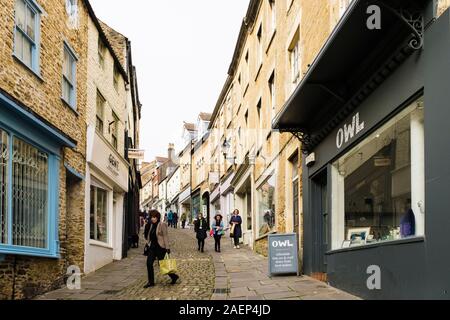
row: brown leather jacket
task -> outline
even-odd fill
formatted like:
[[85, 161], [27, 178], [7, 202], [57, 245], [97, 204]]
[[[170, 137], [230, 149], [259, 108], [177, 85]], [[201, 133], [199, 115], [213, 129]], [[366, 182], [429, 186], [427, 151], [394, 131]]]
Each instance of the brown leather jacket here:
[[[160, 221], [157, 226], [156, 235], [157, 235], [158, 243], [161, 247], [165, 249], [169, 249], [168, 228], [167, 224], [164, 222]], [[149, 241], [150, 228], [153, 226], [151, 223], [149, 223], [145, 225], [144, 236], [147, 241]]]

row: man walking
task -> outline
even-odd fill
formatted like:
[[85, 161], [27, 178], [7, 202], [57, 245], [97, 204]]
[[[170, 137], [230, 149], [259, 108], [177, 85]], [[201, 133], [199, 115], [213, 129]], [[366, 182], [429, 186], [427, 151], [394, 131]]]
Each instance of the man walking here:
[[175, 229], [177, 229], [178, 220], [178, 216], [177, 212], [174, 212], [173, 215], [173, 224]]
[[169, 227], [173, 226], [173, 214], [172, 210], [169, 210], [168, 215], [168, 225]]

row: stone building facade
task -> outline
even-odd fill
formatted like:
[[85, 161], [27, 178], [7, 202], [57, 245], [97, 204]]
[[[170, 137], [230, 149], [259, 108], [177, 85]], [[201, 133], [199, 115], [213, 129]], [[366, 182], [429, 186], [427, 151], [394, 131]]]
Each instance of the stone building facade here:
[[125, 196], [128, 192], [130, 163], [126, 158], [125, 149], [125, 135], [128, 124], [128, 92], [129, 80], [127, 72], [127, 39], [123, 36], [93, 16], [88, 22], [88, 67], [87, 90], [87, 155], [86, 182], [85, 192], [86, 196], [85, 241], [85, 263], [84, 272], [88, 273], [96, 270], [111, 262], [122, 258], [124, 211]]
[[[0, 77], [0, 129], [2, 133], [2, 173], [0, 180], [3, 189], [1, 214], [3, 221], [0, 232], [4, 236], [0, 242], [0, 299], [18, 299], [29, 298], [63, 284], [69, 266], [75, 265], [82, 269], [84, 261], [84, 184], [86, 149], [86, 118], [87, 48], [88, 2], [78, 0], [76, 8], [66, 5], [65, 1], [47, 0], [1, 0], [2, 13], [1, 18]], [[28, 187], [19, 184], [4, 174], [12, 166], [17, 170], [30, 170], [39, 176], [41, 170], [47, 170], [49, 176], [41, 176], [41, 188], [45, 186], [47, 193], [30, 182], [37, 183], [30, 175], [19, 177]], [[63, 92], [65, 75], [71, 83], [71, 90]], [[19, 217], [35, 218], [34, 222], [21, 222]], [[14, 171], [14, 180], [20, 176], [19, 171]], [[12, 159], [5, 150], [11, 147]], [[5, 201], [11, 201], [12, 206], [4, 206]], [[41, 199], [32, 204], [30, 199]], [[29, 243], [33, 238], [34, 244]], [[39, 241], [46, 243], [39, 245]]]
[[219, 175], [220, 180], [212, 179], [211, 189], [211, 210], [220, 210], [228, 217], [234, 208], [239, 209], [243, 222], [243, 242], [251, 246], [259, 253], [267, 256], [267, 236], [272, 233], [297, 233], [299, 237], [299, 252], [302, 257], [302, 208], [301, 169], [302, 153], [300, 141], [293, 134], [271, 131], [271, 123], [294, 91], [349, 4], [349, 1], [251, 1], [241, 29], [227, 78], [214, 110], [210, 126], [209, 143], [211, 152], [209, 176]]

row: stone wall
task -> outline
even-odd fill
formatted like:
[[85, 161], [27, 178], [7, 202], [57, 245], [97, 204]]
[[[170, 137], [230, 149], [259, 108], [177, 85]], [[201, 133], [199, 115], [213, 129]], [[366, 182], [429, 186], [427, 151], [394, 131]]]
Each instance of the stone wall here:
[[[75, 29], [70, 25], [64, 2], [59, 0], [36, 0], [46, 13], [41, 16], [40, 59], [40, 77], [38, 77], [13, 56], [14, 20], [15, 0], [0, 0], [2, 11], [0, 22], [1, 43], [0, 48], [0, 88], [38, 116], [75, 141], [77, 145], [74, 150], [65, 149], [61, 150], [59, 204], [59, 237], [61, 248], [59, 259], [53, 259], [15, 255], [0, 256], [0, 299], [19, 299], [30, 298], [37, 294], [50, 290], [63, 283], [67, 266], [74, 262], [83, 268], [84, 239], [84, 196], [79, 192], [70, 191], [66, 194], [66, 175], [65, 162], [84, 176], [85, 168], [87, 56], [87, 28], [88, 12], [83, 2], [79, 1], [78, 25]], [[70, 45], [77, 55], [77, 107], [75, 111], [61, 100], [61, 89], [64, 40]], [[66, 210], [66, 196], [78, 205]]]

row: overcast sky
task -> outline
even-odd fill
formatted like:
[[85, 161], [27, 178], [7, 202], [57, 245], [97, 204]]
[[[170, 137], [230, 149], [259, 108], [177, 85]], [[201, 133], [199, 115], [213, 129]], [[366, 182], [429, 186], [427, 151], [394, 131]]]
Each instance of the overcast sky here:
[[129, 38], [132, 44], [133, 62], [136, 66], [140, 93], [140, 99], [143, 105], [141, 124], [141, 148], [146, 150], [146, 161], [150, 161], [156, 156], [166, 156], [168, 143], [174, 142], [178, 152], [184, 147], [181, 137], [183, 121], [195, 122], [199, 112], [212, 112], [224, 83], [234, 50], [242, 20], [246, 12], [249, 0], [125, 0], [90, 0], [98, 18]]

